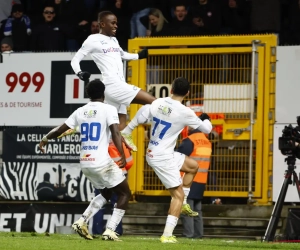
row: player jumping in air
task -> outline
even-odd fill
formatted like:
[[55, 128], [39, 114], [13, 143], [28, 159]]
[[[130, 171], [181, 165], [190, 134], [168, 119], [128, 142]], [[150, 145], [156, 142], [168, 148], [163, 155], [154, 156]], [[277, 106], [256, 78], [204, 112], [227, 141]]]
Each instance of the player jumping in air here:
[[[100, 33], [91, 35], [85, 40], [82, 46], [75, 55], [71, 62], [71, 65], [75, 73], [81, 80], [85, 81], [89, 80], [91, 74], [86, 71], [81, 71], [80, 62], [89, 53], [101, 72], [105, 86], [105, 102], [116, 107], [119, 115], [120, 125], [120, 131], [126, 126], [126, 120], [127, 108], [131, 103], [138, 104], [150, 104], [156, 99], [153, 96], [136, 86], [127, 84], [124, 77], [122, 60], [134, 60], [143, 59], [148, 57], [148, 52], [146, 49], [141, 51], [137, 54], [128, 53], [123, 51], [115, 37], [117, 30], [117, 18], [111, 11], [104, 11], [99, 13], [98, 17], [98, 21], [100, 28]], [[122, 132], [121, 133], [129, 147], [134, 151], [138, 151], [132, 140], [132, 136]]]

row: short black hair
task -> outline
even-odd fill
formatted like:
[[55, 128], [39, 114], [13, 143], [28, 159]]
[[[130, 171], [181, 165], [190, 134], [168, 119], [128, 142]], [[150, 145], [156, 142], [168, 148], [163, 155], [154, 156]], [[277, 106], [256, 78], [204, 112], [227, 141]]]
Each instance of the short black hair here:
[[185, 96], [188, 92], [190, 88], [190, 84], [188, 80], [182, 77], [179, 77], [175, 79], [172, 84], [172, 90], [174, 95], [183, 96]]
[[99, 79], [94, 79], [87, 84], [86, 88], [86, 92], [90, 99], [99, 99], [103, 98], [104, 100], [104, 95], [105, 87], [104, 83]]
[[103, 12], [99, 12], [98, 17], [98, 23], [102, 22], [105, 17], [109, 15], [115, 15], [110, 11], [101, 11]]
[[50, 175], [47, 171], [44, 175], [44, 181], [48, 181], [49, 183], [50, 179]]

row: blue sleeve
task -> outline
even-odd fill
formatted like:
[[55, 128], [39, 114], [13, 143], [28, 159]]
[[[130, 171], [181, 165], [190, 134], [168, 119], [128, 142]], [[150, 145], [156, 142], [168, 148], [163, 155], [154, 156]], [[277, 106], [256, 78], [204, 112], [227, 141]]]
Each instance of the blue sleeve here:
[[177, 152], [184, 154], [188, 156], [190, 156], [193, 151], [194, 145], [192, 141], [188, 138], [187, 138], [182, 141], [182, 142], [178, 147]]

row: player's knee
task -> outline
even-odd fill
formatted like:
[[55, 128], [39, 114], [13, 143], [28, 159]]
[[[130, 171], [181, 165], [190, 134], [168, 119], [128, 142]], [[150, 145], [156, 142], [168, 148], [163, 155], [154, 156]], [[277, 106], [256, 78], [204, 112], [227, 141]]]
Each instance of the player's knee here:
[[197, 174], [198, 169], [198, 165], [197, 161], [196, 161], [192, 159], [190, 165], [191, 172], [195, 174], [196, 172]]

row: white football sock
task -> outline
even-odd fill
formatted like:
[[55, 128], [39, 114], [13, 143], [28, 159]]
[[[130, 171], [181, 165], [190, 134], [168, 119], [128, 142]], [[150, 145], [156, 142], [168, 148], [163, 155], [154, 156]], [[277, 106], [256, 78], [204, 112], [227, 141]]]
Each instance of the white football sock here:
[[106, 199], [100, 194], [93, 198], [93, 199], [90, 203], [88, 207], [83, 214], [81, 218], [87, 223], [90, 219], [91, 218], [103, 207], [103, 205], [107, 203]]
[[109, 230], [115, 231], [117, 227], [122, 219], [125, 213], [125, 210], [120, 209], [116, 208], [114, 208], [113, 213], [110, 219], [107, 223], [107, 224], [106, 228], [111, 229]]
[[174, 228], [175, 228], [177, 224], [178, 218], [172, 215], [168, 215], [166, 222], [165, 229], [164, 228], [163, 236], [164, 236], [168, 237], [173, 235]]
[[184, 205], [187, 204], [187, 198], [189, 194], [190, 190], [190, 188], [187, 188], [183, 187], [184, 195], [184, 199], [183, 203]]

